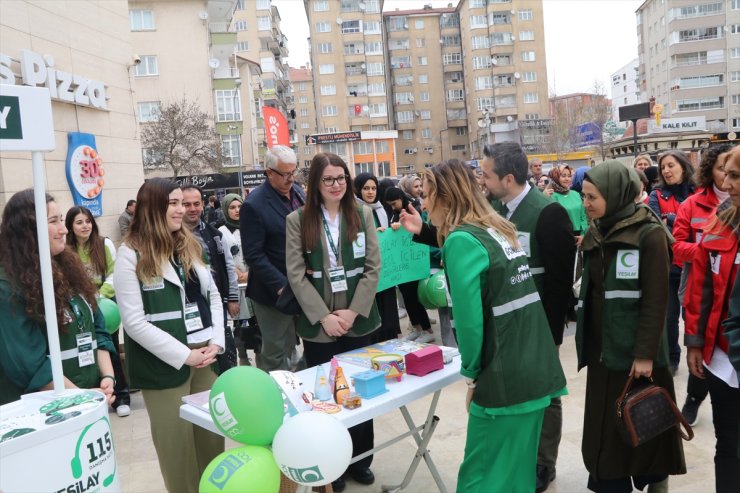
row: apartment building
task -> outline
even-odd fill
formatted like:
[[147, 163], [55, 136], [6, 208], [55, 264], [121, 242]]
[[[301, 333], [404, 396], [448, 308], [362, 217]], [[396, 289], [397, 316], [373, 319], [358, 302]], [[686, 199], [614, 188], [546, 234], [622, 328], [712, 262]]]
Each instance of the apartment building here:
[[612, 120], [619, 123], [619, 107], [640, 103], [640, 90], [638, 77], [639, 73], [639, 58], [635, 58], [627, 64], [612, 73], [611, 80], [612, 119]]
[[422, 9], [384, 12], [383, 17], [387, 43], [386, 61], [389, 72], [394, 124], [399, 133], [398, 150], [398, 173], [417, 172], [449, 158], [469, 159], [465, 102], [462, 67], [461, 44], [458, 16], [453, 7], [436, 9], [426, 6]]
[[262, 105], [278, 109], [288, 119], [291, 142], [298, 142], [293, 134], [295, 129], [289, 117], [290, 89], [289, 68], [285, 60], [288, 55], [288, 38], [282, 33], [280, 13], [270, 0], [237, 0], [232, 25], [237, 37], [236, 51], [239, 56], [259, 64], [261, 71], [260, 80], [251, 88], [255, 99], [254, 104], [257, 114], [255, 140], [261, 160], [267, 148], [261, 111]]
[[481, 156], [483, 144], [487, 142], [521, 141], [520, 128], [528, 128], [531, 121], [538, 122], [549, 116], [546, 59], [542, 0], [460, 0], [457, 6], [460, 24], [462, 69], [464, 77], [463, 93], [466, 101], [470, 151], [475, 156]]
[[734, 131], [740, 128], [740, 0], [711, 1], [707, 0], [646, 0], [636, 12], [639, 62], [639, 84], [642, 102], [654, 96], [656, 103], [663, 105], [662, 117], [706, 120], [706, 129], [713, 132]]
[[[66, 160], [70, 150], [69, 134], [79, 132], [93, 135], [104, 172], [104, 184], [99, 195], [101, 215], [96, 218], [101, 233], [117, 242], [120, 238], [116, 221], [129, 199], [134, 198], [144, 179], [133, 100], [131, 77], [135, 67], [132, 56], [135, 52], [129, 42], [130, 19], [126, 0], [61, 2], [19, 0], [10, 2], [0, 1], [0, 80], [2, 84], [46, 88], [50, 92], [56, 149], [44, 154], [46, 188], [65, 213], [73, 204], [72, 189], [65, 175], [67, 167], [78, 172], [73, 159]], [[0, 152], [0, 211], [13, 194], [33, 186], [31, 152]], [[73, 79], [80, 90], [70, 89], [65, 82]], [[80, 27], [84, 18], [84, 30]]]
[[297, 142], [295, 148], [299, 164], [307, 167], [316, 151], [314, 146], [306, 144], [306, 137], [318, 133], [316, 109], [314, 98], [314, 91], [312, 73], [312, 69], [303, 66], [301, 68], [289, 68], [289, 76], [291, 83], [291, 89], [293, 100], [293, 107], [295, 114], [295, 122]]

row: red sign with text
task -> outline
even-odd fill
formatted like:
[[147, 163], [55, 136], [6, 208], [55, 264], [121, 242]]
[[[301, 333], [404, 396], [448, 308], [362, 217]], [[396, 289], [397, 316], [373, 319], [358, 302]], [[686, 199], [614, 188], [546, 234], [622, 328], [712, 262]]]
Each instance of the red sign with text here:
[[268, 148], [271, 148], [276, 145], [290, 146], [290, 142], [288, 124], [286, 118], [277, 109], [265, 106], [262, 109], [265, 125], [265, 134]]

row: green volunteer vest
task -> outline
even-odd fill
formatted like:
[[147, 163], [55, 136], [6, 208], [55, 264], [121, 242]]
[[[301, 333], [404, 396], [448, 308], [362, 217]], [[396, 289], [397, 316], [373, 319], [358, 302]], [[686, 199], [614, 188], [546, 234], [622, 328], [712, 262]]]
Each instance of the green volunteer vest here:
[[[625, 244], [623, 248], [618, 248], [618, 252], [605, 271], [604, 286], [604, 297], [602, 327], [602, 339], [601, 360], [610, 370], [630, 371], [634, 360], [633, 352], [639, 321], [639, 314], [641, 298], [641, 285], [639, 277], [639, 252], [641, 248]], [[597, 253], [597, 249], [584, 252], [582, 283], [577, 308], [577, 323], [576, 340], [579, 368], [585, 367], [585, 353], [584, 330], [585, 317], [584, 302], [590, 287], [590, 255]], [[664, 330], [655, 367], [665, 367], [668, 363], [668, 354], [666, 334]], [[656, 223], [649, 223], [639, 231], [639, 246], [645, 234], [661, 226]]]
[[[100, 380], [98, 365], [96, 336], [92, 308], [81, 296], [77, 295], [70, 300], [70, 306], [65, 312], [72, 320], [59, 331], [60, 345], [63, 373], [70, 381], [80, 388], [99, 388]], [[84, 367], [79, 367], [77, 341], [76, 335], [87, 331], [92, 337], [93, 354], [95, 363]]]
[[[540, 192], [536, 187], [532, 187], [517, 207], [509, 220], [516, 225], [518, 238], [520, 243], [527, 253], [529, 267], [539, 294], [542, 294], [544, 290], [544, 265], [541, 258], [537, 241], [535, 241], [535, 232], [540, 213], [547, 206], [554, 201]], [[500, 200], [494, 200], [492, 205], [496, 211], [502, 211], [502, 204]]]
[[[342, 216], [340, 228], [340, 243], [339, 248], [347, 280], [347, 296], [348, 304], [352, 302], [357, 285], [364, 272], [365, 256], [355, 258], [351, 242], [346, 240], [342, 235], [346, 230], [346, 222]], [[319, 294], [323, 297], [324, 293], [324, 275], [323, 248], [320, 246], [314, 250], [305, 252], [305, 258], [307, 269], [314, 271], [310, 281]], [[372, 332], [380, 326], [380, 318], [376, 302], [374, 301], [368, 318], [358, 314], [348, 334], [359, 336]], [[321, 323], [311, 324], [303, 312], [298, 318], [296, 329], [299, 335], [307, 339], [315, 338], [319, 334]], [[361, 205], [357, 210], [360, 217], [362, 231], [367, 238], [367, 230]], [[297, 213], [302, 224], [303, 207]]]
[[[164, 389], [176, 387], [184, 383], [190, 375], [190, 368], [185, 364], [178, 370], [166, 363], [133, 340], [124, 330], [124, 341], [126, 352], [126, 364], [130, 386], [134, 388], [149, 389]], [[163, 278], [157, 278], [156, 281], [164, 284], [163, 288], [153, 290], [154, 283], [148, 285], [140, 281], [140, 288], [146, 321], [172, 336], [183, 344], [187, 345], [187, 332], [184, 320], [183, 306], [180, 291], [180, 287]]]
[[475, 237], [487, 249], [490, 265], [489, 270], [481, 275], [480, 282], [483, 309], [484, 341], [481, 356], [481, 372], [478, 377], [473, 399], [476, 404], [489, 408], [503, 407], [521, 403], [548, 395], [566, 386], [565, 378], [550, 331], [548, 322], [527, 261], [526, 253], [521, 249], [515, 250], [501, 233], [491, 228], [487, 230], [469, 225], [463, 225], [454, 230], [467, 232]]

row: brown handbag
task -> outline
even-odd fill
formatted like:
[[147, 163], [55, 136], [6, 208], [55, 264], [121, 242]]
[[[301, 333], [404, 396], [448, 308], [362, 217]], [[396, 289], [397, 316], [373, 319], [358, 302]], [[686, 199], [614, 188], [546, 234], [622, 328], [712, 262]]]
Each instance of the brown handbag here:
[[644, 443], [675, 426], [679, 428], [679, 432], [684, 440], [690, 441], [694, 435], [692, 429], [677, 407], [667, 390], [654, 384], [652, 378], [645, 380], [635, 380], [633, 376], [630, 376], [621, 395], [616, 402], [616, 409], [618, 428], [623, 439], [632, 446], [636, 447]]

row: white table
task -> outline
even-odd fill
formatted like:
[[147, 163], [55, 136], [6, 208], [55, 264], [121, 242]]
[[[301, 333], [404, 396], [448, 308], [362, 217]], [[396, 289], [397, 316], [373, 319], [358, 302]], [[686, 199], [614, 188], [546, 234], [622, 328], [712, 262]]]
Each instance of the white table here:
[[[363, 399], [361, 408], [351, 410], [344, 409], [333, 415], [348, 428], [399, 408], [409, 430], [381, 444], [376, 445], [372, 450], [352, 458], [352, 463], [373, 454], [410, 436], [414, 438], [417, 445], [417, 450], [402, 482], [397, 485], [382, 485], [382, 492], [398, 492], [409, 485], [422, 458], [427, 465], [440, 491], [446, 493], [447, 490], [429, 453], [428, 446], [439, 420], [435, 413], [441, 390], [445, 387], [461, 379], [460, 370], [460, 359], [459, 355], [442, 369], [421, 377], [405, 374], [402, 381], [386, 380], [387, 392], [371, 399]], [[180, 417], [217, 434], [222, 434], [213, 422], [210, 415], [204, 408], [185, 403], [180, 407]], [[433, 392], [433, 397], [424, 422], [421, 426], [415, 424], [406, 406], [410, 403]], [[313, 388], [315, 380], [316, 367], [297, 372], [307, 391]], [[348, 379], [353, 375], [367, 370], [367, 368], [340, 363]], [[328, 364], [323, 367], [328, 370]]]

